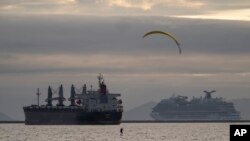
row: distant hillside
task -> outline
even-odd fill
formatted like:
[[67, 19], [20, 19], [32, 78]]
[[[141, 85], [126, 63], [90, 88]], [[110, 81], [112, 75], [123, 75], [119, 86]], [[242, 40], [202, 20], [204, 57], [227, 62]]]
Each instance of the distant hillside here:
[[149, 102], [147, 103], [146, 103], [142, 105], [136, 107], [128, 111], [124, 112], [123, 119], [124, 120], [153, 120], [150, 116], [150, 114], [152, 110], [152, 108], [158, 103], [154, 102]]
[[9, 121], [13, 119], [8, 116], [0, 112], [0, 121]]
[[244, 98], [246, 99], [235, 99], [230, 101], [233, 102], [235, 106], [236, 110], [238, 110], [241, 114], [242, 119], [249, 120], [250, 120], [250, 99]]

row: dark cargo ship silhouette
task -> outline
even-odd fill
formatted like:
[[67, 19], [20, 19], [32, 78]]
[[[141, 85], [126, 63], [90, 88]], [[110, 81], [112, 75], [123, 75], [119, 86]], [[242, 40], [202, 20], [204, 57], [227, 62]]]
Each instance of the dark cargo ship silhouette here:
[[208, 92], [209, 91], [204, 91], [206, 94], [204, 98], [202, 97], [198, 98], [194, 97], [190, 100], [188, 100], [188, 97], [184, 96], [174, 96], [174, 95], [168, 99], [164, 99], [160, 102], [154, 107], [152, 112], [151, 115], [155, 120], [166, 121], [232, 121], [237, 120], [237, 121], [241, 119], [240, 114], [239, 112], [235, 110], [233, 103], [229, 102], [227, 102], [221, 98], [212, 98], [211, 93], [215, 93], [215, 89], [214, 91]]
[[[86, 83], [83, 87], [81, 93], [77, 93], [73, 84], [71, 87], [71, 94], [69, 100], [71, 104], [69, 106], [65, 106], [62, 102], [66, 100], [63, 96], [63, 88], [62, 84], [59, 88], [59, 97], [52, 97], [53, 91], [49, 85], [48, 92], [48, 97], [46, 100], [47, 104], [39, 106], [39, 88], [37, 93], [38, 97], [38, 105], [25, 106], [23, 108], [25, 115], [25, 124], [30, 125], [41, 125], [45, 124], [52, 125], [64, 125], [93, 124], [121, 124], [122, 113], [123, 111], [122, 100], [118, 98], [122, 95], [118, 94], [113, 94], [108, 91], [101, 73], [98, 77], [99, 83], [99, 90], [92, 90], [92, 85], [90, 90], [87, 90]], [[51, 102], [55, 100], [59, 101], [58, 104], [54, 106]]]

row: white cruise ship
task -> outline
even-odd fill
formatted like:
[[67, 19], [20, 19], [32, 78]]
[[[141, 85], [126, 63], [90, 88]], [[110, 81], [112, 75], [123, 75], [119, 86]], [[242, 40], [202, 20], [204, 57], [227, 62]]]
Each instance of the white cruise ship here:
[[240, 114], [239, 112], [235, 110], [233, 103], [223, 100], [223, 98], [212, 98], [211, 93], [215, 93], [215, 89], [214, 91], [209, 92], [207, 91], [203, 91], [207, 94], [203, 97], [198, 98], [194, 97], [190, 100], [188, 100], [188, 97], [184, 96], [172, 96], [168, 99], [164, 99], [160, 102], [154, 107], [152, 112], [151, 115], [155, 120], [166, 121], [228, 121], [239, 120], [241, 119]]

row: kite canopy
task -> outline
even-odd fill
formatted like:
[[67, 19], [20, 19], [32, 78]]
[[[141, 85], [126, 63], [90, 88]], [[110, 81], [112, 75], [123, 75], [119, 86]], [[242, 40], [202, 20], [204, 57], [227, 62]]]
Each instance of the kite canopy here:
[[160, 34], [165, 35], [169, 37], [173, 40], [174, 40], [177, 45], [179, 50], [179, 54], [183, 53], [182, 52], [180, 45], [180, 44], [176, 38], [172, 35], [169, 33], [161, 31], [149, 31], [151, 32], [146, 32], [148, 33], [144, 34], [143, 38], [144, 38], [149, 35], [154, 34]]

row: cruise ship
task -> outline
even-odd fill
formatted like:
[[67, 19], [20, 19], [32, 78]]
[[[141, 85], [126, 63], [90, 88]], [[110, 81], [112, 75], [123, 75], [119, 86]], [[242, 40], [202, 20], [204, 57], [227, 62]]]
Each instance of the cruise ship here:
[[[40, 96], [39, 88], [37, 93], [38, 99], [38, 105], [24, 106], [23, 108], [25, 115], [25, 124], [30, 125], [71, 125], [94, 124], [120, 124], [122, 116], [123, 111], [122, 100], [119, 98], [122, 94], [111, 93], [109, 92], [102, 76], [101, 73], [98, 77], [99, 85], [99, 90], [93, 90], [92, 85], [89, 91], [85, 83], [80, 92], [76, 89], [74, 85], [71, 86], [71, 91], [70, 98], [67, 99], [71, 102], [69, 106], [65, 106], [64, 103], [65, 99], [63, 95], [63, 88], [62, 84], [57, 90], [52, 89], [52, 87], [48, 86], [48, 96], [46, 100], [47, 104], [45, 105], [39, 105], [39, 94]], [[59, 102], [55, 105], [52, 104], [53, 101], [57, 101]]]
[[190, 100], [189, 101], [187, 96], [182, 96], [178, 95], [178, 96], [173, 95], [168, 99], [164, 99], [155, 106], [152, 111], [151, 116], [153, 118], [156, 120], [161, 121], [230, 121], [239, 120], [241, 119], [240, 114], [239, 112], [235, 110], [233, 103], [225, 101], [223, 98], [213, 98], [211, 94], [217, 91], [214, 90], [212, 91], [204, 91], [206, 95], [204, 96], [206, 97], [200, 97], [198, 98], [194, 97]]

